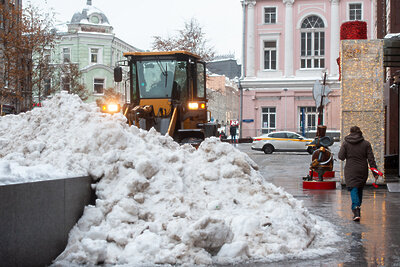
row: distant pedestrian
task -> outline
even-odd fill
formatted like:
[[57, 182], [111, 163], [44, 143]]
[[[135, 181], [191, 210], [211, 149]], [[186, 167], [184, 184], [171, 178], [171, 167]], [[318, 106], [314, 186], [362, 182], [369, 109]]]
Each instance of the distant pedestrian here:
[[221, 141], [225, 139], [226, 139], [226, 135], [224, 131], [221, 131], [220, 135], [220, 139]]
[[[360, 221], [360, 208], [362, 203], [363, 189], [368, 178], [368, 165], [373, 168], [377, 168], [371, 144], [363, 138], [362, 132], [358, 126], [354, 126], [350, 128], [350, 134], [345, 137], [340, 149], [338, 156], [339, 160], [346, 160], [344, 171], [346, 186], [350, 192], [352, 203], [351, 208], [354, 214], [353, 219], [355, 221]], [[374, 177], [377, 178], [377, 174], [373, 173]]]
[[230, 133], [232, 141], [234, 144], [237, 142], [236, 137], [237, 127], [235, 125], [231, 125], [230, 128]]

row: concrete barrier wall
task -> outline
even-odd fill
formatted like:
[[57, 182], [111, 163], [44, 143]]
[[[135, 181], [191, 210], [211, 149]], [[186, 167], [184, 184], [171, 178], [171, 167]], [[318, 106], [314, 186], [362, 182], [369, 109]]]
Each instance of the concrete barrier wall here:
[[0, 266], [43, 266], [50, 265], [52, 261], [63, 251], [67, 243], [69, 232], [81, 216], [86, 205], [94, 202], [94, 194], [91, 188], [92, 179], [89, 177], [78, 177], [74, 178], [62, 179], [10, 185], [0, 186]]

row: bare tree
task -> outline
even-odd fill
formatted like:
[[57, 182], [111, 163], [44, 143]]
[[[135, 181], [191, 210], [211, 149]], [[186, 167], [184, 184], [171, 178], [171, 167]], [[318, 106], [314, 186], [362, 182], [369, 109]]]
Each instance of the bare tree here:
[[178, 34], [175, 36], [164, 38], [160, 36], [154, 36], [153, 46], [152, 48], [157, 51], [165, 51], [182, 50], [197, 54], [205, 61], [209, 61], [213, 59], [215, 54], [214, 48], [208, 45], [208, 41], [205, 37], [205, 34], [201, 26], [198, 21], [194, 17], [189, 21], [185, 22], [184, 29], [178, 30]]
[[30, 72], [31, 82], [30, 87], [34, 89], [36, 95], [40, 104], [42, 97], [47, 96], [50, 92], [43, 90], [44, 84], [50, 79], [54, 69], [50, 62], [50, 50], [54, 48], [55, 36], [55, 32], [53, 27], [54, 23], [54, 15], [51, 13], [44, 13], [40, 10], [29, 3], [25, 9], [24, 7], [23, 20], [23, 41], [24, 49], [29, 57], [28, 60], [32, 61]]
[[21, 57], [18, 46], [21, 35], [20, 20], [22, 13], [21, 7], [7, 1], [0, 3], [0, 47], [1, 54], [0, 59], [1, 61], [0, 68], [0, 104], [7, 103], [16, 103], [22, 100], [19, 88], [19, 81], [21, 78], [22, 67], [19, 63], [21, 62]]
[[106, 103], [118, 103], [118, 105], [121, 101], [122, 94], [118, 92], [116, 92], [114, 88], [106, 88], [108, 89], [104, 89], [104, 93], [103, 97], [96, 100], [96, 104], [99, 106]]
[[63, 90], [69, 93], [78, 95], [84, 101], [88, 99], [89, 95], [88, 90], [87, 92], [86, 87], [82, 82], [82, 73], [80, 69], [78, 64], [67, 61], [59, 65], [55, 70], [54, 81], [53, 86], [52, 93], [57, 90]]
[[6, 102], [16, 103], [17, 111], [26, 111], [32, 107], [32, 88], [42, 83], [45, 76], [47, 66], [44, 62], [43, 55], [45, 50], [53, 46], [55, 36], [53, 30], [53, 16], [47, 13], [43, 13], [36, 7], [29, 4], [23, 9], [12, 1], [5, 1], [0, 2], [0, 46], [2, 53], [0, 56], [0, 89], [1, 103]]
[[54, 72], [56, 68], [50, 61], [49, 55], [45, 54], [39, 54], [33, 65], [33, 69], [32, 74], [33, 72], [32, 80], [33, 94], [37, 97], [37, 101], [39, 104], [48, 96], [54, 93], [54, 88], [51, 87], [51, 82], [54, 78]]

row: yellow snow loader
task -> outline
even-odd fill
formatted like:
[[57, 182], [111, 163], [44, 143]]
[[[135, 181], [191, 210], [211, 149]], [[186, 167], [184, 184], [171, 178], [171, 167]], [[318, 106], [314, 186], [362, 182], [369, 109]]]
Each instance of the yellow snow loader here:
[[218, 125], [207, 120], [212, 117], [207, 108], [208, 99], [206, 93], [206, 73], [205, 62], [201, 61], [199, 56], [185, 51], [169, 51], [165, 52], [130, 52], [124, 53], [126, 60], [122, 61], [114, 70], [114, 80], [120, 83], [123, 79], [123, 67], [127, 68], [127, 80], [123, 80], [130, 86], [126, 90], [126, 100], [122, 108], [122, 112], [127, 118], [129, 124], [148, 130], [153, 127], [162, 134], [167, 134], [180, 143], [189, 143], [196, 146], [207, 137], [218, 135]]

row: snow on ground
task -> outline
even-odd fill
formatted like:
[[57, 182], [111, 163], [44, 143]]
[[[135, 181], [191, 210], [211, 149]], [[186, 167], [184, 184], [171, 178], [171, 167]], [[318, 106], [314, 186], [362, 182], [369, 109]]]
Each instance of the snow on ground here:
[[216, 138], [206, 139], [197, 150], [188, 145], [180, 146], [167, 136], [162, 136], [154, 130], [146, 131], [127, 125], [123, 116], [103, 114], [95, 107], [81, 102], [77, 95], [59, 94], [39, 108], [24, 114], [0, 117], [0, 180], [3, 184], [69, 176], [92, 175], [97, 182], [96, 187], [97, 200], [95, 206], [87, 206], [82, 217], [70, 232], [68, 244], [65, 250], [55, 261], [55, 266], [69, 266], [73, 264], [101, 264], [132, 265], [173, 264], [194, 265], [251, 261], [273, 261], [294, 258], [310, 258], [334, 252], [335, 242], [340, 241], [331, 224], [310, 214], [300, 202], [281, 189], [263, 180], [255, 163], [245, 154], [226, 143], [222, 143]]

